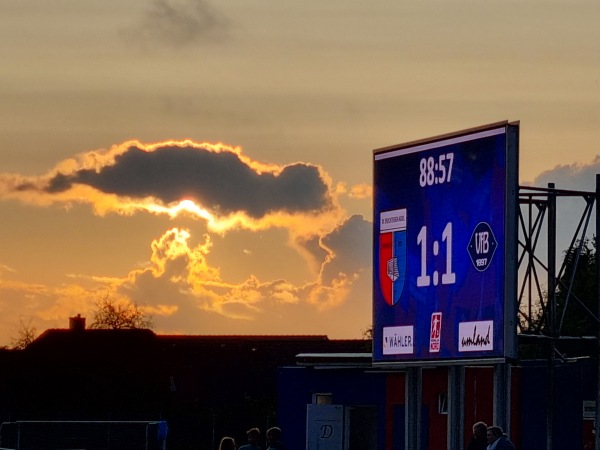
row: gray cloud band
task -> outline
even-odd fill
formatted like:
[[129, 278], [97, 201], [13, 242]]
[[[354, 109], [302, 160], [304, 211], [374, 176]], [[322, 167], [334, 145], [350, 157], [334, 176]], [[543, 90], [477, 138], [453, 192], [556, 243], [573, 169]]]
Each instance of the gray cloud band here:
[[223, 215], [238, 212], [243, 212], [256, 219], [272, 212], [315, 212], [325, 210], [332, 206], [327, 185], [316, 167], [308, 164], [298, 163], [284, 167], [280, 173], [264, 172], [258, 173], [242, 161], [236, 154], [229, 152], [213, 152], [199, 148], [167, 146], [148, 152], [133, 146], [115, 158], [115, 163], [100, 170], [81, 169], [69, 174], [58, 174], [51, 178], [44, 190], [49, 193], [67, 192], [74, 184], [88, 185], [102, 192], [135, 198], [154, 198], [166, 204], [188, 199], [194, 201], [204, 207]]

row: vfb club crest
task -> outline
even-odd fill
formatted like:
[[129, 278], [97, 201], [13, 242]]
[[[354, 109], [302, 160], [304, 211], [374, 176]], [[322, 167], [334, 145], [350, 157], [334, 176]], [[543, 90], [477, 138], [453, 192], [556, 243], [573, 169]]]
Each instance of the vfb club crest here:
[[379, 263], [379, 280], [383, 296], [386, 302], [390, 305], [395, 305], [398, 301], [403, 291], [405, 282], [406, 270], [406, 244], [407, 212], [406, 208], [380, 213]]
[[475, 269], [481, 272], [487, 270], [491, 263], [498, 244], [491, 227], [487, 222], [480, 222], [475, 228], [469, 241], [467, 249]]

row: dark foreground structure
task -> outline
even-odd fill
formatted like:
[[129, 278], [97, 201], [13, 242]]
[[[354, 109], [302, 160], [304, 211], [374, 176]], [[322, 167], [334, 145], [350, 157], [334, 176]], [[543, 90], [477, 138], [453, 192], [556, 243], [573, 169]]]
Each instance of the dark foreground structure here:
[[[371, 340], [331, 340], [324, 336], [159, 336], [148, 330], [88, 330], [77, 328], [47, 331], [24, 350], [0, 350], [0, 424], [0, 447], [17, 448], [16, 430], [21, 429], [19, 448], [43, 450], [52, 448], [125, 449], [217, 449], [220, 438], [226, 434], [245, 444], [245, 430], [257, 426], [263, 431], [274, 425], [283, 428], [283, 440], [288, 450], [406, 450], [408, 370], [383, 370], [372, 366]], [[595, 359], [583, 356], [590, 349], [561, 347], [551, 373], [539, 345], [529, 345], [521, 335], [520, 354], [528, 357], [512, 364], [510, 380], [510, 436], [519, 449], [546, 450], [550, 416], [552, 421], [551, 431], [553, 449], [593, 449], [593, 425], [597, 367]], [[454, 448], [448, 446], [449, 410], [453, 401], [448, 382], [449, 366], [420, 368], [422, 400], [418, 430], [422, 450]], [[471, 425], [479, 420], [494, 423], [494, 366], [464, 366], [464, 403], [461, 450], [471, 436]], [[49, 436], [63, 436], [71, 433], [92, 435], [99, 446], [52, 442]], [[114, 422], [136, 422], [129, 428], [142, 427], [136, 433], [148, 439], [132, 445]], [[73, 422], [94, 422], [94, 426], [74, 424], [77, 431], [61, 429]], [[53, 422], [41, 425], [36, 421]]]
[[331, 340], [324, 336], [173, 336], [157, 335], [148, 330], [93, 330], [77, 325], [69, 329], [48, 330], [24, 350], [0, 350], [0, 422], [39, 421], [166, 421], [168, 426], [167, 449], [215, 449], [222, 435], [234, 436], [240, 442], [245, 443], [245, 430], [257, 426], [263, 431], [279, 423], [276, 409], [277, 387], [277, 367], [295, 364], [295, 355], [305, 352], [353, 352], [370, 350], [370, 340]]
[[[286, 433], [287, 450], [322, 449], [358, 449], [405, 450], [407, 407], [407, 372], [401, 370], [392, 372], [375, 370], [371, 367], [370, 354], [362, 355], [299, 355], [297, 366], [281, 368], [279, 374], [279, 420]], [[510, 387], [511, 406], [509, 434], [517, 449], [543, 450], [547, 448], [547, 408], [551, 408], [553, 416], [552, 436], [554, 449], [594, 449], [593, 409], [588, 407], [595, 398], [595, 361], [588, 358], [574, 358], [555, 363], [553, 389], [549, 390], [547, 361], [531, 359], [513, 366]], [[421, 435], [421, 450], [455, 448], [448, 446], [448, 412], [449, 404], [448, 367], [432, 367], [421, 370], [422, 394], [421, 417], [418, 431]], [[493, 424], [493, 400], [494, 368], [483, 366], [465, 368], [463, 438], [457, 449], [465, 449], [472, 434], [471, 427], [477, 421]]]

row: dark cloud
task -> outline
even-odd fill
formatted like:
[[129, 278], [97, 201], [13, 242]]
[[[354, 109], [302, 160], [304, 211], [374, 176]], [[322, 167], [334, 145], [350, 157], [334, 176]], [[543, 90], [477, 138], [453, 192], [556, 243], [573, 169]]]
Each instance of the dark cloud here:
[[596, 174], [600, 174], [600, 156], [596, 156], [592, 162], [588, 164], [581, 164], [559, 165], [550, 170], [545, 171], [538, 175], [534, 181], [533, 186], [542, 187], [548, 187], [548, 183], [554, 183], [557, 189], [567, 189], [591, 191], [595, 191], [595, 182]]
[[207, 2], [203, 0], [184, 0], [180, 1], [168, 0], [154, 0], [141, 22], [133, 28], [123, 33], [127, 36], [139, 40], [151, 40], [157, 43], [175, 46], [182, 46], [192, 44], [209, 39], [222, 37], [229, 24], [229, 20]]
[[372, 259], [372, 223], [367, 221], [360, 215], [354, 215], [330, 233], [322, 238], [322, 242], [325, 246], [333, 251], [333, 258], [324, 264], [322, 272], [322, 283], [329, 284], [342, 273], [349, 275], [359, 273], [371, 267]]
[[[547, 188], [549, 183], [554, 183], [556, 189], [583, 192], [593, 194], [595, 190], [596, 174], [600, 174], [600, 156], [596, 156], [589, 164], [582, 164], [576, 163], [568, 165], [559, 165], [550, 170], [543, 172], [531, 183], [522, 183], [523, 186], [531, 186]], [[556, 199], [556, 245], [559, 253], [565, 251], [569, 246], [579, 226], [579, 222], [587, 206], [587, 202], [580, 194], [560, 196]], [[538, 249], [538, 255], [545, 255], [547, 238], [546, 228], [542, 226]], [[593, 211], [584, 237], [591, 238], [595, 233], [595, 217]], [[583, 237], [580, 230], [578, 238]]]
[[76, 184], [89, 185], [102, 192], [137, 199], [154, 198], [166, 204], [183, 200], [191, 200], [214, 213], [225, 215], [236, 212], [244, 212], [254, 218], [259, 218], [271, 212], [284, 212], [288, 213], [321, 211], [331, 206], [328, 188], [317, 167], [301, 163], [286, 166], [279, 174], [268, 172], [258, 173], [242, 161], [237, 154], [227, 151], [213, 152], [196, 147], [165, 146], [150, 152], [132, 146], [116, 157], [114, 165], [106, 166], [98, 171], [94, 169], [81, 169], [69, 174], [56, 174], [49, 182], [45, 190], [50, 193], [64, 192]]

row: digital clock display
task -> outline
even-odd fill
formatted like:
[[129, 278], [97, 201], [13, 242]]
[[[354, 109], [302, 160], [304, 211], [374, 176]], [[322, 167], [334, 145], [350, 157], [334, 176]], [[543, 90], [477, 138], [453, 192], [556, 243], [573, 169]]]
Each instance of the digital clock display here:
[[516, 302], [515, 289], [516, 218], [518, 125], [501, 123], [411, 144], [374, 151], [373, 362], [501, 358], [513, 356], [516, 338], [514, 309], [506, 299]]

